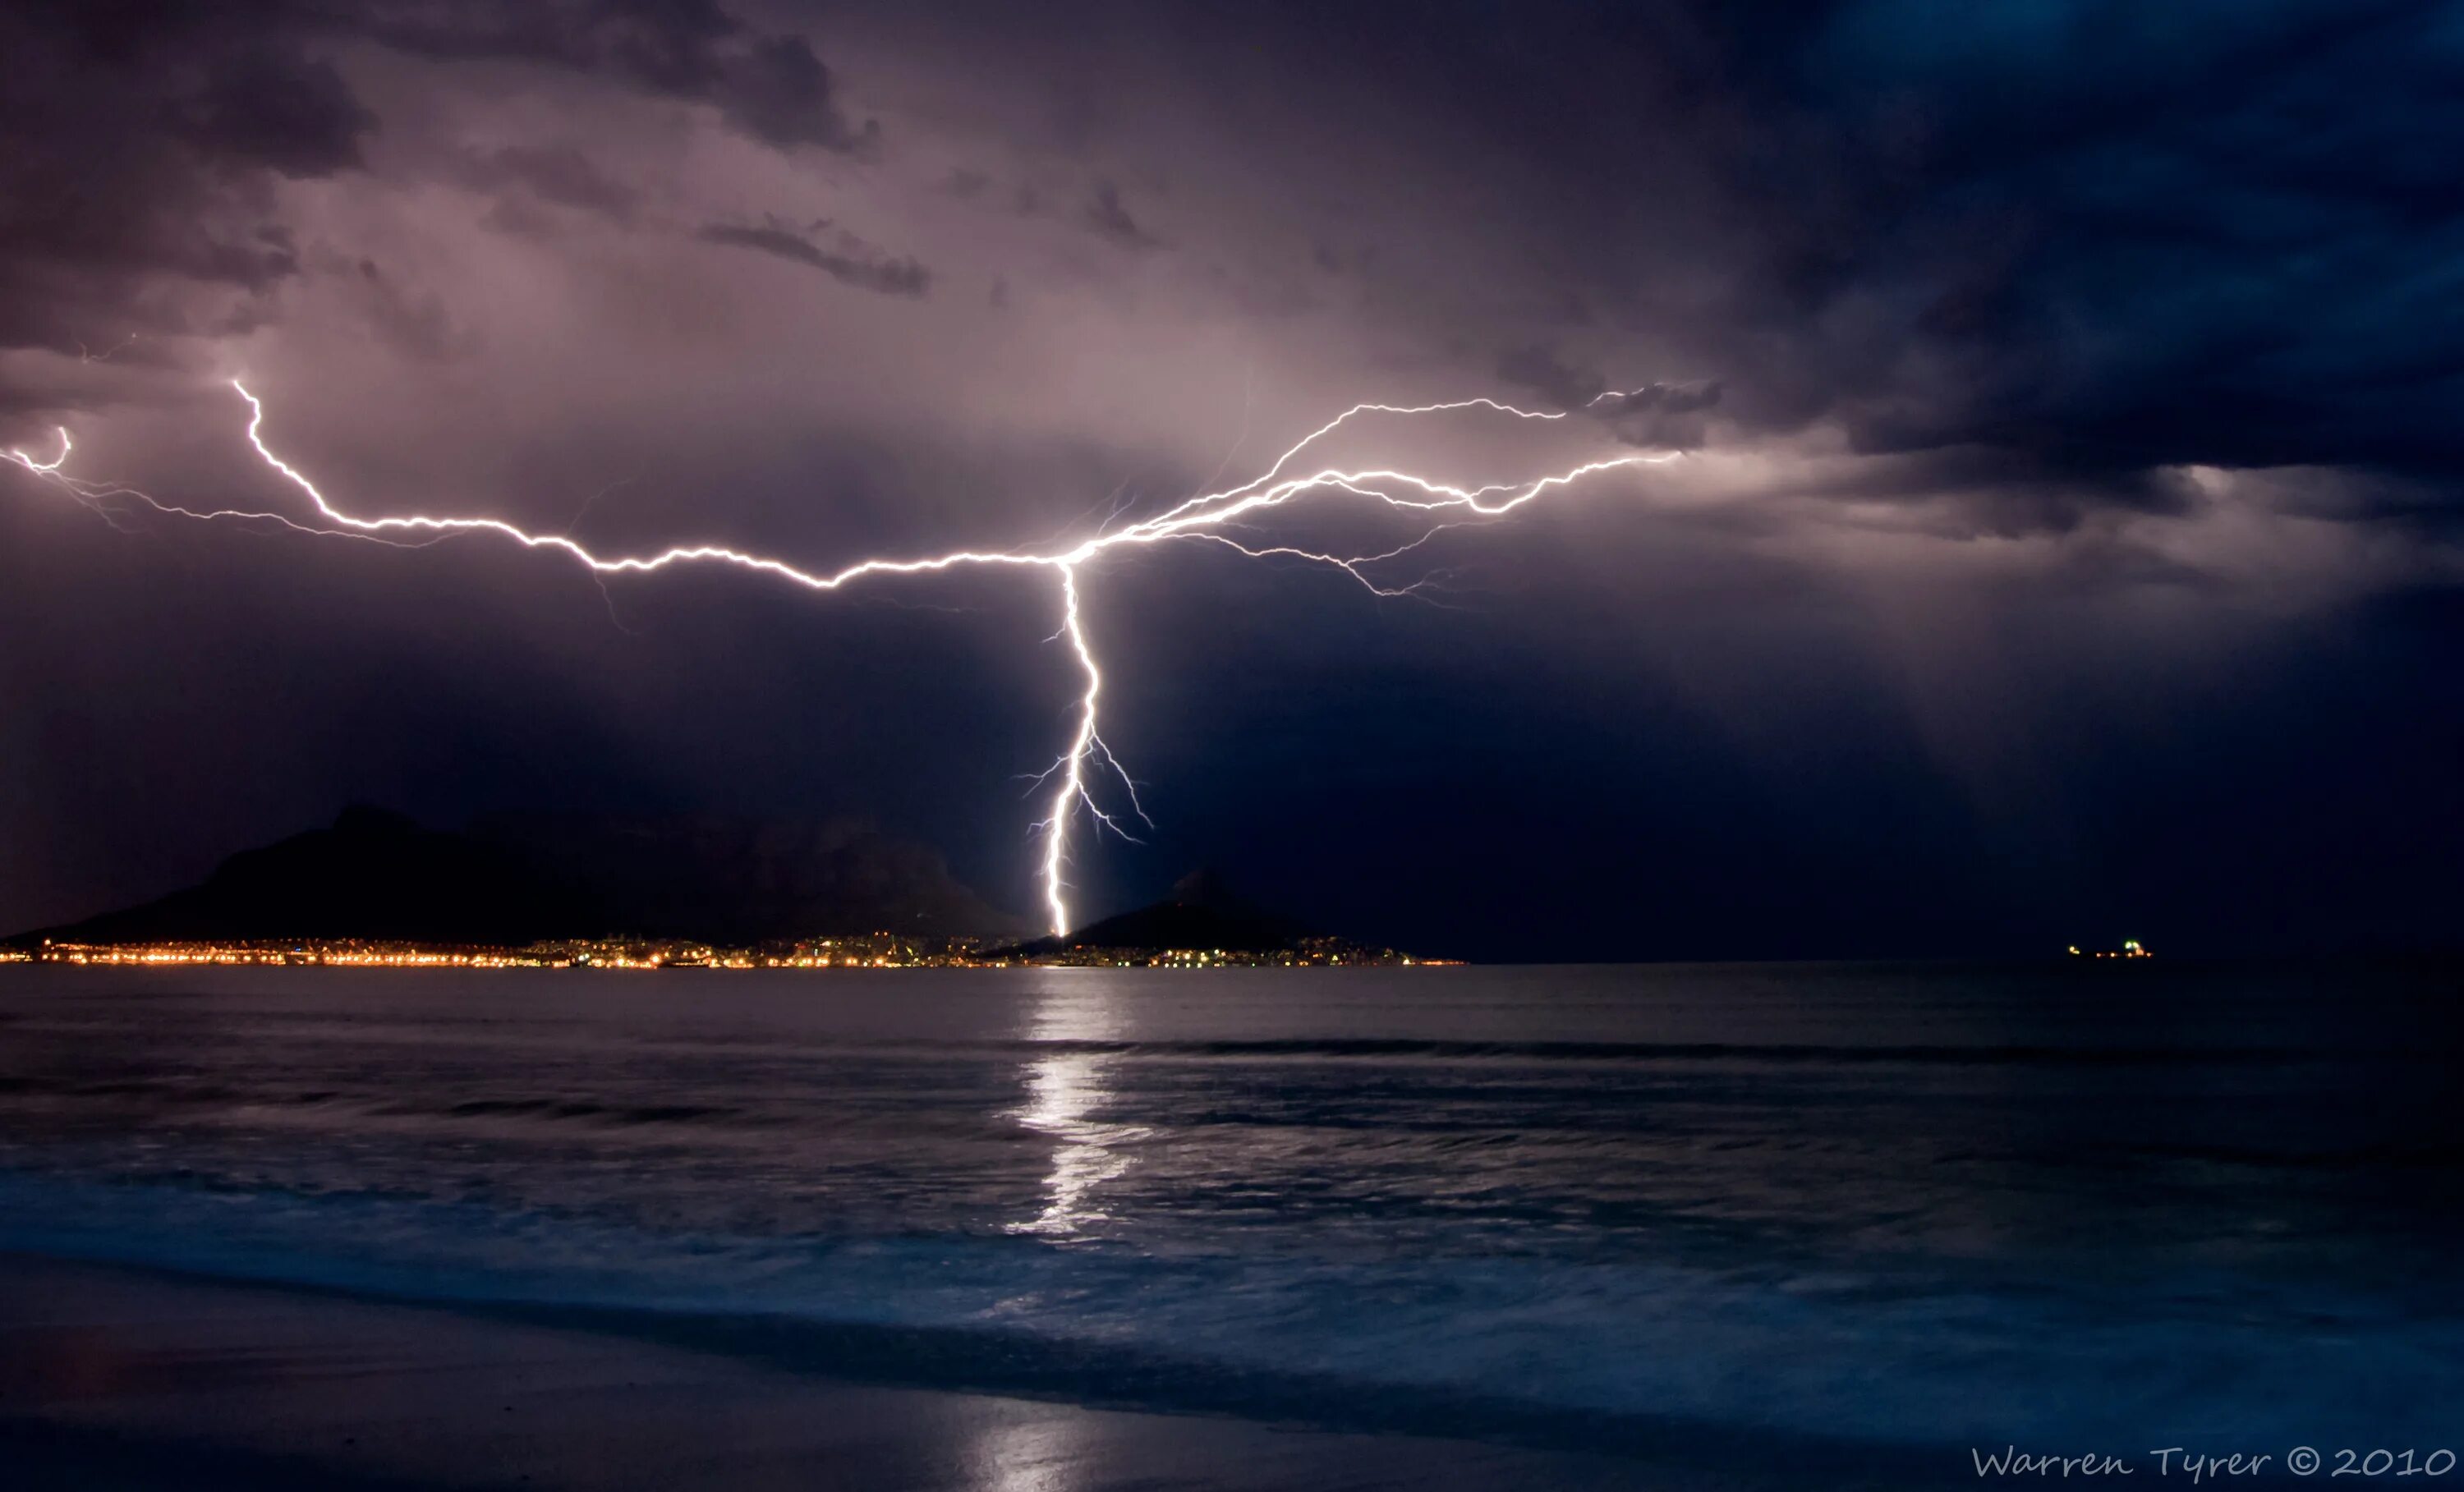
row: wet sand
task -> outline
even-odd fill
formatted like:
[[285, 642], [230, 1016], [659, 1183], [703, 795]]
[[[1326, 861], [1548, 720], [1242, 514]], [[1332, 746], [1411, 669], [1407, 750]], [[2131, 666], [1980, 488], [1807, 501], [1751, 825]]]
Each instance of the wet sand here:
[[1245, 1488], [1602, 1488], [1669, 1484], [1636, 1461], [1418, 1437], [1345, 1435], [1207, 1417], [1116, 1412], [1002, 1396], [866, 1385], [597, 1331], [510, 1323], [464, 1312], [18, 1256], [0, 1257], [0, 1465], [10, 1487], [101, 1489], [511, 1488], [623, 1489], [983, 1489], [987, 1492]]

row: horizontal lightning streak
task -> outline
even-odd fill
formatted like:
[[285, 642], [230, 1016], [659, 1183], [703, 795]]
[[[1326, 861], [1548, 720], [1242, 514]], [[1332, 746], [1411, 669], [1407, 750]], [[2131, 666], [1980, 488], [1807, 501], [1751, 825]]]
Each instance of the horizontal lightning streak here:
[[[47, 462], [15, 449], [6, 458], [109, 517], [108, 499], [132, 498], [166, 515], [192, 518], [269, 521], [301, 533], [419, 548], [459, 534], [488, 534], [568, 557], [598, 576], [650, 573], [682, 563], [718, 563], [759, 572], [815, 590], [831, 591], [869, 577], [927, 575], [979, 565], [1050, 569], [1059, 576], [1063, 622], [1053, 640], [1066, 641], [1085, 679], [1068, 749], [1035, 782], [1053, 785], [1049, 815], [1033, 825], [1044, 837], [1041, 880], [1054, 935], [1069, 932], [1067, 825], [1082, 808], [1094, 823], [1129, 837], [1088, 784], [1090, 762], [1118, 779], [1136, 816], [1152, 826], [1132, 779], [1100, 734], [1101, 668], [1086, 629], [1081, 603], [1080, 568], [1108, 551], [1188, 539], [1220, 543], [1250, 559], [1291, 558], [1340, 570], [1379, 597], [1410, 596], [1426, 581], [1397, 587], [1382, 584], [1365, 568], [1402, 557], [1452, 528], [1510, 513], [1543, 494], [1602, 472], [1675, 460], [1674, 453], [1636, 453], [1594, 460], [1533, 480], [1465, 488], [1393, 469], [1324, 470], [1291, 477], [1283, 473], [1304, 450], [1364, 414], [1419, 416], [1479, 409], [1532, 421], [1563, 421], [1572, 411], [1532, 411], [1485, 398], [1415, 406], [1366, 403], [1353, 406], [1294, 442], [1262, 473], [1236, 487], [1194, 495], [1155, 516], [1112, 530], [1109, 516], [1093, 536], [1063, 547], [1019, 551], [962, 551], [909, 560], [867, 559], [832, 571], [811, 571], [781, 560], [709, 542], [673, 546], [649, 555], [603, 557], [567, 534], [537, 534], [498, 518], [408, 515], [363, 517], [336, 507], [311, 479], [274, 451], [263, 437], [265, 407], [255, 395], [234, 379], [231, 385], [250, 407], [246, 437], [263, 462], [300, 492], [329, 527], [301, 523], [284, 514], [226, 509], [206, 512], [165, 503], [131, 488], [82, 481], [62, 472], [74, 447], [62, 428], [60, 454]], [[1331, 490], [1369, 499], [1393, 510], [1428, 516], [1454, 515], [1398, 547], [1369, 555], [1346, 555], [1287, 545], [1251, 547], [1220, 531], [1315, 492]]]
[[374, 534], [339, 531], [303, 524], [283, 514], [237, 509], [198, 510], [163, 501], [125, 484], [88, 481], [69, 475], [61, 470], [74, 449], [68, 430], [59, 428], [60, 454], [49, 462], [40, 462], [23, 450], [11, 449], [0, 456], [69, 493], [77, 500], [118, 528], [115, 512], [109, 505], [113, 499], [133, 499], [163, 515], [204, 520], [245, 520], [269, 522], [297, 533], [319, 537], [343, 538], [405, 548], [425, 547], [425, 543], [387, 539]]

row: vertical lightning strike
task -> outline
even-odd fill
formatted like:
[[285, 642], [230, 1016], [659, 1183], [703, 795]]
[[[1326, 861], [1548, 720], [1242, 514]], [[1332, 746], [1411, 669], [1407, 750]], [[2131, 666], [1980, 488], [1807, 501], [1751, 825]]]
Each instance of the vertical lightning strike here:
[[1078, 702], [1076, 729], [1068, 748], [1038, 780], [1047, 781], [1057, 775], [1061, 783], [1052, 796], [1052, 813], [1030, 827], [1045, 835], [1044, 886], [1053, 936], [1066, 936], [1071, 925], [1065, 898], [1067, 827], [1074, 814], [1083, 809], [1094, 824], [1134, 842], [1114, 815], [1102, 807], [1086, 781], [1087, 768], [1099, 759], [1120, 781], [1133, 813], [1152, 829], [1153, 822], [1145, 813], [1134, 783], [1100, 734], [1098, 701], [1103, 682], [1100, 666], [1086, 634], [1075, 563], [1057, 564], [1062, 582], [1063, 625], [1054, 639], [1066, 639], [1076, 658], [1087, 685]]
[[[1413, 594], [1423, 581], [1389, 586], [1368, 568], [1411, 553], [1447, 530], [1504, 516], [1546, 494], [1601, 472], [1677, 459], [1673, 452], [1629, 454], [1591, 461], [1528, 481], [1463, 488], [1401, 471], [1324, 469], [1299, 477], [1283, 474], [1304, 450], [1358, 417], [1374, 413], [1414, 417], [1480, 409], [1523, 420], [1564, 421], [1575, 411], [1531, 411], [1485, 398], [1419, 406], [1357, 404], [1293, 443], [1259, 475], [1239, 486], [1191, 496], [1155, 516], [1114, 529], [1110, 516], [1094, 535], [1058, 551], [959, 551], [913, 560], [865, 559], [831, 572], [808, 571], [783, 560], [715, 544], [677, 545], [648, 556], [601, 557], [567, 534], [537, 534], [497, 518], [410, 515], [363, 517], [336, 507], [310, 478], [275, 452], [263, 439], [263, 403], [234, 379], [231, 385], [251, 408], [245, 437], [265, 465], [303, 494], [326, 527], [272, 512], [189, 510], [124, 486], [85, 481], [61, 471], [74, 449], [67, 429], [59, 429], [60, 454], [47, 462], [14, 448], [0, 455], [111, 520], [113, 499], [130, 499], [165, 515], [202, 519], [263, 520], [307, 534], [418, 548], [461, 534], [485, 533], [565, 555], [597, 577], [657, 571], [681, 562], [712, 562], [752, 569], [822, 592], [871, 576], [919, 576], [976, 566], [1037, 567], [1058, 573], [1063, 623], [1054, 639], [1067, 641], [1086, 680], [1068, 749], [1037, 780], [1052, 782], [1051, 812], [1032, 827], [1044, 833], [1042, 881], [1052, 934], [1062, 938], [1071, 929], [1066, 879], [1069, 824], [1082, 809], [1095, 826], [1130, 836], [1089, 788], [1089, 768], [1099, 764], [1119, 780], [1133, 813], [1151, 826], [1132, 779], [1099, 732], [1102, 669], [1085, 628], [1079, 575], [1081, 565], [1107, 550], [1183, 539], [1212, 541], [1253, 559], [1286, 557], [1338, 569], [1381, 598]], [[1351, 494], [1420, 518], [1427, 525], [1417, 538], [1377, 554], [1345, 555], [1283, 544], [1252, 548], [1220, 531], [1315, 492]]]
[[1075, 566], [1060, 565], [1065, 634], [1081, 666], [1087, 685], [1080, 701], [1076, 731], [1067, 754], [1045, 829], [1044, 881], [1053, 936], [1066, 936], [1070, 928], [1069, 913], [1064, 896], [1068, 816], [1082, 801], [1101, 822], [1101, 810], [1095, 806], [1084, 781], [1086, 759], [1097, 741], [1098, 703], [1102, 681], [1101, 672], [1084, 631]]

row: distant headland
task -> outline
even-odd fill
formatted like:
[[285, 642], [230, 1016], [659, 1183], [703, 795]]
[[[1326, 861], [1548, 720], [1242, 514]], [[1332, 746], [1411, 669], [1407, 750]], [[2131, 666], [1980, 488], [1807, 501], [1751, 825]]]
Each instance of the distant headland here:
[[1203, 871], [1184, 879], [1165, 900], [1058, 937], [1025, 938], [1020, 920], [996, 911], [957, 881], [931, 849], [857, 826], [753, 824], [729, 820], [496, 819], [461, 833], [429, 829], [385, 809], [352, 806], [332, 824], [230, 857], [200, 884], [133, 908], [16, 935], [0, 944], [0, 961], [83, 965], [679, 969], [969, 967], [1052, 965], [1176, 967], [1414, 965], [1439, 962], [1331, 935], [1250, 906]]

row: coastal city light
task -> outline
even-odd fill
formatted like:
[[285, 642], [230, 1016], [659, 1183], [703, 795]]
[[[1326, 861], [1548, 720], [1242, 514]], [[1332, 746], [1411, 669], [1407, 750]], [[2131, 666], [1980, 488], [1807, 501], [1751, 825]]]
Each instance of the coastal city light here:
[[1302, 937], [1287, 948], [1259, 950], [1130, 948], [1084, 945], [1028, 952], [994, 939], [976, 936], [923, 937], [883, 932], [742, 948], [685, 940], [629, 939], [561, 940], [516, 947], [454, 946], [363, 939], [236, 940], [111, 943], [44, 939], [36, 948], [0, 948], [0, 961], [106, 967], [303, 967], [438, 970], [584, 969], [615, 971], [687, 970], [780, 970], [993, 969], [1027, 966], [1186, 969], [1456, 966], [1453, 960], [1420, 957], [1333, 937]]
[[2068, 953], [2071, 956], [2103, 958], [2148, 958], [2154, 955], [2137, 939], [2124, 939], [2118, 950], [2100, 950], [2092, 953], [2084, 952], [2079, 945], [2068, 945]]

